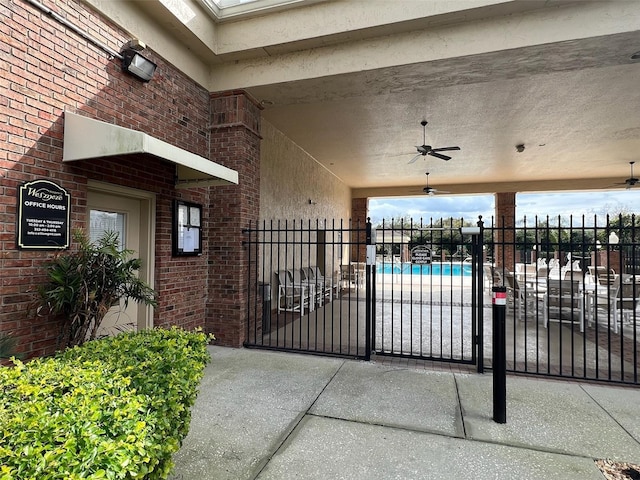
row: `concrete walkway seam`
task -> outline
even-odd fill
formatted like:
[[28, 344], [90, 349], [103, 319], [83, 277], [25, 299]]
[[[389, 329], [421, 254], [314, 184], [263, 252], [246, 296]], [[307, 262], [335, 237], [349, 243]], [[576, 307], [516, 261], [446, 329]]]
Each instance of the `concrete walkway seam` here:
[[613, 416], [611, 412], [604, 406], [592, 395], [585, 389], [583, 384], [579, 384], [580, 388], [584, 391], [586, 395], [594, 401], [594, 403], [598, 405], [605, 413], [607, 415], [625, 432], [629, 435], [634, 442], [640, 446], [640, 439], [636, 438], [636, 436], [625, 427], [617, 418]]
[[276, 443], [276, 448], [268, 455], [264, 456], [254, 470], [255, 474], [250, 477], [254, 480], [260, 475], [274, 456], [278, 454], [279, 451], [289, 443], [290, 438], [295, 437], [294, 433], [316, 403], [318, 399], [324, 392], [328, 386], [343, 367], [347, 360], [344, 360], [317, 395], [305, 410], [300, 412], [284, 431], [280, 438]]
[[458, 379], [456, 374], [454, 372], [453, 376], [456, 394], [459, 414], [461, 422], [463, 437], [465, 439], [467, 439], [467, 435], [465, 422], [461, 399], [458, 384]]

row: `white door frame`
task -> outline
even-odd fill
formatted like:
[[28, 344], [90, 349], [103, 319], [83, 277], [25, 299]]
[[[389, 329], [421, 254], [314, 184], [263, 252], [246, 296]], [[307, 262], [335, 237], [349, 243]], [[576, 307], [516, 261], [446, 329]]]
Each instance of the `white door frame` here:
[[[87, 191], [123, 196], [140, 201], [140, 219], [139, 232], [140, 232], [138, 257], [142, 260], [142, 265], [138, 273], [140, 279], [155, 289], [155, 280], [154, 276], [155, 266], [155, 233], [156, 199], [155, 193], [107, 183], [92, 180], [88, 180]], [[153, 328], [153, 307], [138, 303], [138, 330]]]

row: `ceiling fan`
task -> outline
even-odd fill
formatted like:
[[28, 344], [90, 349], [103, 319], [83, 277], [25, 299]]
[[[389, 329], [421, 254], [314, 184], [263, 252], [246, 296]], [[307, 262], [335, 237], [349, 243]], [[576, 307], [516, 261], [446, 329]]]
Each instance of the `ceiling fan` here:
[[427, 180], [426, 187], [423, 188], [423, 192], [428, 195], [432, 196], [436, 194], [437, 193], [449, 193], [451, 192], [439, 190], [435, 188], [429, 186], [429, 172], [426, 172]]
[[460, 147], [456, 146], [452, 147], [432, 148], [430, 145], [426, 145], [426, 126], [428, 122], [422, 119], [421, 124], [423, 128], [423, 145], [417, 146], [418, 154], [412, 159], [407, 163], [411, 164], [415, 162], [420, 156], [424, 156], [429, 155], [447, 161], [451, 159], [451, 157], [444, 155], [438, 152], [460, 150]]
[[629, 189], [634, 186], [640, 182], [640, 179], [634, 177], [633, 169], [634, 161], [630, 161], [632, 162], [629, 162], [630, 166], [630, 178], [627, 178], [624, 182], [620, 183], [615, 184], [617, 185], [626, 185], [626, 188]]

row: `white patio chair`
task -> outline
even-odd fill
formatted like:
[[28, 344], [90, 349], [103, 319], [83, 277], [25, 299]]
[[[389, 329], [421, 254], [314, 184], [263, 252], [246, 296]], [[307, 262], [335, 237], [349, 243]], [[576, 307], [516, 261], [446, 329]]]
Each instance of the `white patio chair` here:
[[633, 321], [637, 322], [640, 317], [636, 311], [638, 305], [640, 294], [640, 284], [634, 283], [632, 278], [629, 276], [622, 277], [618, 275], [613, 275], [608, 278], [613, 278], [613, 282], [607, 286], [605, 278], [602, 284], [597, 286], [595, 292], [594, 298], [592, 301], [593, 316], [597, 319], [605, 320], [608, 326], [617, 334], [621, 323], [630, 323]]
[[513, 305], [514, 314], [518, 320], [523, 320], [525, 312], [535, 313], [542, 308], [542, 304], [544, 300], [544, 295], [546, 292], [546, 288], [539, 288], [537, 282], [530, 285], [520, 283], [513, 273], [509, 272], [505, 272], [504, 279], [504, 285], [507, 289], [508, 300], [508, 307]]
[[278, 281], [278, 294], [277, 309], [278, 313], [285, 311], [298, 312], [304, 316], [305, 308], [312, 309], [312, 298], [309, 287], [304, 285], [295, 285], [289, 271], [280, 271], [277, 273]]
[[318, 288], [320, 288], [324, 297], [330, 301], [334, 294], [337, 299], [339, 295], [339, 287], [338, 282], [334, 282], [332, 278], [325, 277], [320, 271], [319, 266], [310, 266], [308, 268], [311, 277], [315, 282]]
[[359, 273], [354, 264], [347, 265], [340, 265], [340, 280], [343, 288], [349, 288], [347, 289], [355, 288], [359, 288]]
[[303, 286], [307, 288], [310, 299], [309, 308], [310, 311], [314, 310], [316, 304], [321, 305], [323, 304], [323, 299], [319, 291], [316, 287], [315, 280], [306, 278], [306, 273], [301, 269], [292, 269], [288, 271], [292, 279], [293, 286]]
[[[640, 283], [634, 282], [632, 278], [628, 278], [621, 283], [621, 287], [619, 297], [617, 300], [617, 307], [619, 311], [618, 317], [620, 321], [621, 325], [630, 325], [640, 322], [640, 316], [637, 311], [639, 305], [640, 293]], [[618, 325], [614, 325], [614, 333], [618, 333]]]
[[549, 321], [556, 321], [560, 323], [578, 323], [580, 332], [584, 332], [584, 301], [580, 281], [576, 280], [563, 280], [549, 279], [547, 289], [544, 298], [543, 312], [544, 318], [544, 325], [547, 329]]

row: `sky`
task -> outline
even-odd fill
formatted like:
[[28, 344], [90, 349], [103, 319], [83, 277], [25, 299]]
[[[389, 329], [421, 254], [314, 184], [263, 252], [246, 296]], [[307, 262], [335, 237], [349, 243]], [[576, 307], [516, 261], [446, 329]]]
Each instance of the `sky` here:
[[[543, 193], [517, 193], [516, 198], [516, 217], [519, 221], [526, 215], [528, 225], [530, 218], [533, 223], [536, 214], [540, 218], [563, 216], [568, 219], [570, 215], [591, 218], [595, 215], [603, 218], [606, 214], [633, 213], [640, 214], [640, 189], [630, 189], [628, 190], [597, 191], [562, 193], [551, 192]], [[447, 196], [445, 194], [420, 197], [369, 199], [369, 214], [374, 225], [386, 220], [410, 217], [416, 220], [422, 219], [426, 221], [452, 217], [475, 222], [480, 214], [488, 223], [495, 212], [495, 202], [494, 195], [469, 195]]]

